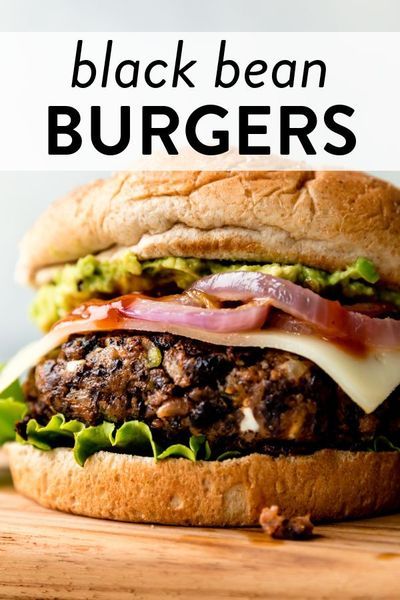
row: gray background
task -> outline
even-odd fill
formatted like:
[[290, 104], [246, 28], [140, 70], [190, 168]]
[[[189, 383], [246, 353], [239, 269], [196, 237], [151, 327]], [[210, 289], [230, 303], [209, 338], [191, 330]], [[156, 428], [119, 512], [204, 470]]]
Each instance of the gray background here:
[[[80, 0], [0, 0], [0, 31], [7, 31], [372, 31], [398, 31], [400, 22], [400, 0], [178, 0]], [[5, 359], [38, 333], [27, 317], [27, 306], [32, 294], [29, 290], [20, 289], [13, 281], [13, 271], [17, 255], [18, 241], [37, 215], [55, 198], [69, 191], [72, 187], [102, 174], [81, 172], [43, 173], [0, 173], [0, 266], [1, 270], [0, 317], [1, 332], [0, 341], [0, 360]], [[400, 173], [380, 173], [380, 176], [400, 185]]]

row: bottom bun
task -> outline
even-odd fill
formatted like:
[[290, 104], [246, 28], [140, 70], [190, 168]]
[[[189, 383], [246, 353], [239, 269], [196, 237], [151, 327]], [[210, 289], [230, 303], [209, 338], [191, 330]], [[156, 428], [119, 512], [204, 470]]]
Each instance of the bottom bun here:
[[18, 491], [46, 507], [86, 516], [136, 522], [205, 526], [256, 526], [262, 507], [276, 504], [288, 516], [310, 513], [314, 522], [368, 516], [400, 509], [400, 452], [351, 452], [331, 450], [321, 450], [311, 455], [274, 458], [266, 455], [254, 454], [221, 462], [191, 462], [185, 459], [170, 459], [156, 463], [152, 458], [102, 452], [93, 455], [82, 468], [74, 460], [72, 450], [61, 448], [45, 453], [27, 445], [12, 443], [8, 445], [10, 467], [15, 487]]

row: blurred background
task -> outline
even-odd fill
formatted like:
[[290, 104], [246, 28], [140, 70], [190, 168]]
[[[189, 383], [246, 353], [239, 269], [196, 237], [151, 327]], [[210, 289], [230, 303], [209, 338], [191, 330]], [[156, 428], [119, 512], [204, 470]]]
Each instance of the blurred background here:
[[[294, 0], [194, 0], [97, 0], [0, 0], [0, 31], [398, 31], [400, 23], [400, 0]], [[0, 172], [0, 198], [1, 208], [0, 231], [0, 267], [1, 271], [0, 318], [1, 327], [0, 346], [0, 361], [9, 357], [22, 345], [40, 335], [27, 317], [27, 308], [33, 293], [14, 284], [13, 273], [18, 251], [18, 243], [24, 232], [51, 201], [68, 192], [75, 186], [106, 174], [89, 172], [18, 172], [10, 173]], [[400, 186], [400, 172], [374, 173]]]

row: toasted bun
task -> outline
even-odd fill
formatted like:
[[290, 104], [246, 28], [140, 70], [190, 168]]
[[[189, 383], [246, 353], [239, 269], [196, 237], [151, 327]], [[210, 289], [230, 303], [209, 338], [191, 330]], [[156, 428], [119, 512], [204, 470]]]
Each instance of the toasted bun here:
[[109, 249], [131, 248], [141, 259], [167, 256], [196, 257], [200, 258], [293, 263], [297, 262], [331, 271], [344, 267], [360, 256], [369, 257], [376, 265], [385, 284], [400, 285], [400, 190], [385, 182], [361, 173], [349, 172], [271, 171], [233, 172], [155, 171], [125, 173], [81, 187], [68, 196], [53, 204], [36, 223], [23, 240], [17, 274], [19, 281], [33, 284], [38, 283], [37, 272], [52, 265], [73, 261], [85, 255]]
[[105, 452], [100, 452], [91, 457], [82, 469], [74, 460], [71, 450], [65, 449], [43, 452], [30, 446], [13, 443], [8, 446], [11, 472], [16, 489], [46, 507], [88, 516], [126, 521], [184, 525], [215, 526], [256, 526], [262, 507], [277, 504], [287, 516], [310, 513], [315, 522], [367, 516], [400, 509], [400, 453], [351, 452], [326, 450], [307, 456], [273, 458], [265, 455], [255, 454], [222, 462], [203, 462], [193, 463], [184, 459], [170, 459], [156, 463], [153, 459]]

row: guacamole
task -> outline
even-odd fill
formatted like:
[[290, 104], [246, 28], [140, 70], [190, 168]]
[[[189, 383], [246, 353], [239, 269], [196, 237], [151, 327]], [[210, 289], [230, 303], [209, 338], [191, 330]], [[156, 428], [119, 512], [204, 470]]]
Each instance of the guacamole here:
[[361, 257], [346, 269], [330, 273], [299, 264], [287, 265], [274, 263], [260, 264], [250, 264], [238, 262], [224, 262], [204, 259], [167, 257], [153, 260], [139, 261], [133, 253], [128, 251], [119, 257], [109, 261], [101, 261], [90, 255], [78, 260], [77, 263], [61, 267], [54, 276], [52, 281], [39, 289], [31, 307], [31, 315], [36, 324], [44, 331], [48, 330], [56, 321], [65, 316], [82, 303], [92, 298], [105, 298], [137, 291], [147, 292], [155, 288], [173, 284], [181, 290], [188, 288], [193, 282], [202, 277], [214, 273], [240, 270], [261, 272], [292, 281], [321, 294], [325, 294], [334, 289], [341, 295], [350, 298], [375, 299], [390, 302], [400, 307], [400, 292], [375, 287], [379, 277], [372, 263]]

